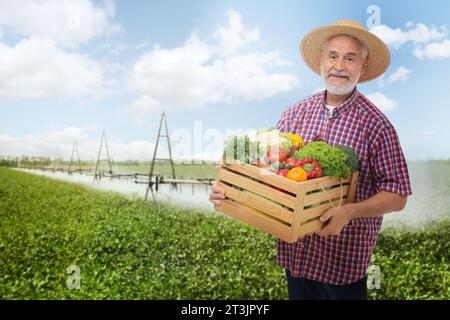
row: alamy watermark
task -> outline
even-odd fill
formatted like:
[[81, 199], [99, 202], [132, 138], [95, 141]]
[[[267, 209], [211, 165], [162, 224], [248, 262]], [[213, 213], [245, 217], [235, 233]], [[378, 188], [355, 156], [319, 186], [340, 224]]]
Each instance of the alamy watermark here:
[[72, 289], [80, 289], [81, 283], [81, 273], [80, 268], [76, 265], [71, 265], [66, 269], [66, 273], [69, 274], [69, 275], [66, 282], [67, 288]]
[[69, 30], [73, 31], [82, 29], [81, 28], [81, 11], [80, 7], [76, 6], [71, 6], [67, 8], [66, 13], [67, 13], [66, 26]]
[[367, 19], [366, 24], [367, 29], [369, 30], [381, 24], [381, 10], [379, 6], [375, 5], [371, 5], [367, 7], [366, 13], [370, 15], [369, 16]]
[[376, 289], [378, 290], [381, 289], [381, 274], [380, 267], [377, 265], [371, 265], [368, 270], [367, 285], [367, 289], [371, 290]]

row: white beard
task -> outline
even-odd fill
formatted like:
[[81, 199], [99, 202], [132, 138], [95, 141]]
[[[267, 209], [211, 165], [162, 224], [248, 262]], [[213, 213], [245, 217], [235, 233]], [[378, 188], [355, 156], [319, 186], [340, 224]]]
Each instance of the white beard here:
[[352, 92], [356, 86], [357, 82], [358, 81], [355, 82], [349, 77], [350, 80], [345, 84], [340, 84], [342, 85], [336, 84], [332, 84], [328, 82], [327, 77], [327, 76], [323, 70], [321, 70], [321, 74], [326, 90], [332, 94], [340, 96], [346, 95]]

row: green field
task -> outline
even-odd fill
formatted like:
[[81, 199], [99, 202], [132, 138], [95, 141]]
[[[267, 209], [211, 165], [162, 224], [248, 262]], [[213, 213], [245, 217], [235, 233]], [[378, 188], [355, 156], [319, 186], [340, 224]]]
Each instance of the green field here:
[[[0, 167], [0, 299], [287, 299], [287, 289], [282, 269], [275, 265], [275, 239], [240, 223], [217, 214], [198, 210], [189, 210], [162, 204], [154, 204], [128, 198], [118, 194], [97, 191], [80, 185], [66, 183], [35, 175]], [[394, 229], [387, 229], [380, 235], [373, 262], [381, 269], [381, 289], [369, 291], [371, 299], [450, 299], [450, 221], [443, 221], [415, 233], [399, 232]], [[79, 266], [81, 279], [80, 289], [68, 289], [66, 282], [72, 276], [65, 271], [71, 265]]]

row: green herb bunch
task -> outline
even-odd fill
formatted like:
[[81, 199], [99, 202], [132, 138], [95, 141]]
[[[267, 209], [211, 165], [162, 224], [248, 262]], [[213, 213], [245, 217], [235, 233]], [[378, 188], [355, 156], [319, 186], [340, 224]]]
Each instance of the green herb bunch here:
[[294, 157], [299, 160], [306, 158], [312, 158], [318, 162], [322, 170], [323, 176], [330, 176], [334, 178], [340, 177], [345, 178], [349, 178], [352, 172], [350, 167], [347, 165], [348, 155], [336, 147], [334, 147], [322, 141], [317, 142], [311, 142], [301, 149], [295, 152]]
[[225, 142], [223, 154], [223, 160], [226, 164], [233, 160], [237, 160], [243, 163], [252, 163], [259, 159], [264, 153], [264, 151], [259, 142], [252, 141], [247, 135], [242, 136], [231, 136], [226, 139]]

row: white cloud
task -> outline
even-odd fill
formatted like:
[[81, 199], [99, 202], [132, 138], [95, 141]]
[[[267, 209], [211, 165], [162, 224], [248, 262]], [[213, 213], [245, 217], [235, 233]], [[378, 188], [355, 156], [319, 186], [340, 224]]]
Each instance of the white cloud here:
[[405, 23], [405, 27], [408, 28], [413, 28], [414, 26], [414, 22], [412, 21], [408, 21]]
[[401, 29], [397, 28], [398, 29], [393, 29], [385, 25], [378, 25], [370, 29], [370, 32], [374, 33], [376, 35], [388, 45], [392, 45], [393, 47], [397, 49], [402, 45], [408, 41], [408, 37], [407, 36]]
[[291, 90], [298, 84], [298, 80], [293, 74], [272, 72], [274, 68], [290, 65], [289, 61], [282, 60], [278, 51], [263, 52], [251, 51], [243, 52], [249, 44], [257, 42], [260, 38], [259, 30], [248, 30], [242, 23], [241, 18], [236, 12], [228, 12], [229, 21], [227, 27], [220, 27], [213, 37], [214, 41], [203, 40], [200, 36], [194, 33], [185, 42], [182, 46], [171, 49], [164, 49], [156, 46], [150, 51], [141, 56], [134, 66], [128, 77], [129, 90], [139, 97], [125, 109], [151, 112], [163, 109], [178, 108], [193, 109], [200, 108], [209, 103], [260, 100]]
[[[82, 127], [69, 127], [57, 129], [47, 129], [35, 134], [28, 134], [21, 137], [14, 137], [10, 135], [0, 134], [0, 156], [20, 156], [24, 155], [33, 156], [46, 156], [52, 159], [56, 156], [64, 158], [66, 160], [70, 160], [74, 141], [77, 141], [80, 158], [83, 159], [97, 160], [102, 131], [93, 125]], [[154, 149], [154, 144], [144, 140], [134, 140], [128, 143], [112, 138], [106, 133], [110, 155], [112, 160], [120, 161], [132, 159], [139, 160], [151, 160]], [[163, 157], [166, 147], [161, 145], [158, 154], [162, 153]], [[106, 159], [105, 149], [102, 149], [102, 159]]]
[[436, 42], [427, 44], [424, 48], [416, 48], [413, 53], [417, 58], [422, 59], [431, 59], [446, 58], [450, 58], [450, 40], [446, 40], [442, 42]]
[[100, 52], [108, 54], [113, 56], [117, 56], [124, 52], [135, 51], [141, 51], [149, 47], [149, 44], [145, 41], [141, 42], [133, 45], [121, 42], [106, 42], [100, 45], [93, 50], [93, 54], [99, 53]]
[[[80, 160], [97, 160], [102, 133], [101, 129], [94, 125], [88, 125], [81, 127], [68, 127], [62, 128], [54, 127], [41, 129], [38, 133], [17, 137], [6, 134], [0, 134], [0, 157], [13, 156], [44, 156], [54, 159], [55, 157], [70, 160], [74, 142], [77, 142]], [[210, 129], [203, 131], [202, 127], [192, 130], [179, 128], [172, 131], [170, 135], [172, 156], [174, 160], [188, 160], [192, 159], [205, 160], [219, 160], [223, 149], [224, 133], [217, 129]], [[154, 153], [155, 143], [138, 139], [128, 142], [124, 142], [106, 132], [108, 148], [111, 159], [116, 161], [133, 160], [151, 160]], [[166, 139], [162, 138], [159, 143], [157, 153], [158, 158], [169, 158], [168, 146]], [[107, 159], [106, 149], [102, 147], [101, 160]]]
[[133, 101], [125, 108], [121, 109], [118, 113], [119, 116], [124, 118], [136, 125], [144, 127], [151, 127], [153, 118], [145, 116], [152, 113], [158, 113], [163, 109], [167, 109], [156, 100], [149, 96], [144, 94], [139, 97]]
[[387, 45], [392, 45], [395, 49], [399, 49], [401, 46], [411, 42], [415, 45], [425, 44], [434, 41], [442, 40], [448, 36], [448, 31], [447, 27], [443, 26], [439, 29], [434, 26], [430, 27], [422, 23], [416, 23], [415, 25], [411, 22], [407, 22], [405, 31], [400, 28], [393, 29], [385, 25], [379, 25], [370, 29], [370, 31], [382, 39]]
[[386, 86], [394, 83], [400, 81], [404, 82], [408, 80], [410, 75], [412, 71], [402, 66], [395, 70], [393, 74], [391, 74], [387, 80], [384, 80], [384, 78], [380, 79], [379, 83], [381, 87], [385, 87]]
[[[124, 143], [119, 141], [113, 141], [108, 145], [111, 153], [111, 157], [116, 161], [133, 160], [151, 160], [154, 151], [155, 145], [145, 140], [134, 140], [128, 143]], [[165, 146], [158, 146], [158, 156], [162, 157], [164, 156]]]
[[115, 9], [112, 1], [103, 1], [101, 5], [96, 5], [92, 0], [39, 0], [35, 1], [21, 0], [9, 1], [11, 0], [0, 0], [0, 26], [4, 29], [26, 37], [33, 36], [50, 39], [61, 45], [68, 47], [74, 47], [86, 43], [91, 39], [97, 36], [107, 36], [123, 32], [120, 26], [111, 22], [115, 15]]
[[378, 92], [371, 94], [367, 95], [367, 98], [378, 107], [381, 111], [385, 112], [389, 112], [394, 110], [398, 107], [398, 103], [395, 101], [390, 99], [384, 95], [379, 92]]
[[439, 28], [432, 26], [428, 26], [422, 23], [415, 23], [409, 21], [405, 24], [406, 30], [399, 28], [394, 29], [384, 25], [380, 25], [373, 27], [370, 31], [380, 37], [386, 44], [392, 46], [395, 50], [407, 44], [411, 44], [412, 48], [412, 52], [414, 56], [420, 59], [429, 59], [450, 58], [450, 40], [448, 39], [449, 31], [446, 25]]
[[114, 3], [110, 0], [104, 0], [100, 4], [89, 0], [42, 0], [30, 1], [22, 0], [14, 1], [0, 0], [0, 33], [4, 32], [17, 35], [22, 37], [16, 44], [10, 44], [0, 41], [0, 99], [76, 98], [91, 97], [98, 99], [113, 92], [111, 88], [115, 83], [113, 65], [106, 66], [93, 60], [86, 55], [73, 51], [80, 45], [86, 43], [94, 37], [107, 36], [121, 32], [121, 28], [112, 22], [115, 12]]
[[0, 98], [14, 99], [18, 98], [28, 99], [54, 97], [59, 98], [92, 96], [96, 98], [100, 98], [107, 93], [108, 88], [111, 84], [106, 75], [103, 67], [98, 63], [79, 53], [69, 53], [58, 47], [52, 40], [32, 37], [21, 41], [12, 47], [0, 42]]
[[434, 26], [429, 27], [422, 23], [417, 23], [414, 28], [412, 27], [407, 31], [410, 41], [417, 43], [427, 43], [433, 41], [440, 40], [448, 36], [448, 29], [444, 26], [438, 29]]
[[[23, 155], [36, 156], [47, 156], [53, 158], [55, 155], [59, 157], [70, 158], [72, 150], [73, 143], [76, 139], [79, 147], [84, 145], [90, 141], [89, 134], [93, 132], [98, 131], [95, 126], [80, 127], [68, 127], [61, 129], [49, 128], [42, 130], [37, 134], [27, 134], [21, 137], [14, 137], [10, 135], [0, 135], [1, 156], [19, 156]], [[80, 156], [82, 151], [80, 148]]]
[[256, 42], [260, 40], [260, 34], [257, 29], [247, 30], [243, 24], [241, 16], [233, 11], [228, 11], [227, 14], [229, 18], [229, 24], [228, 28], [220, 26], [218, 31], [215, 34], [215, 38], [219, 40], [219, 51], [223, 53], [223, 55], [227, 55], [235, 53], [239, 49], [247, 44], [252, 42]]

